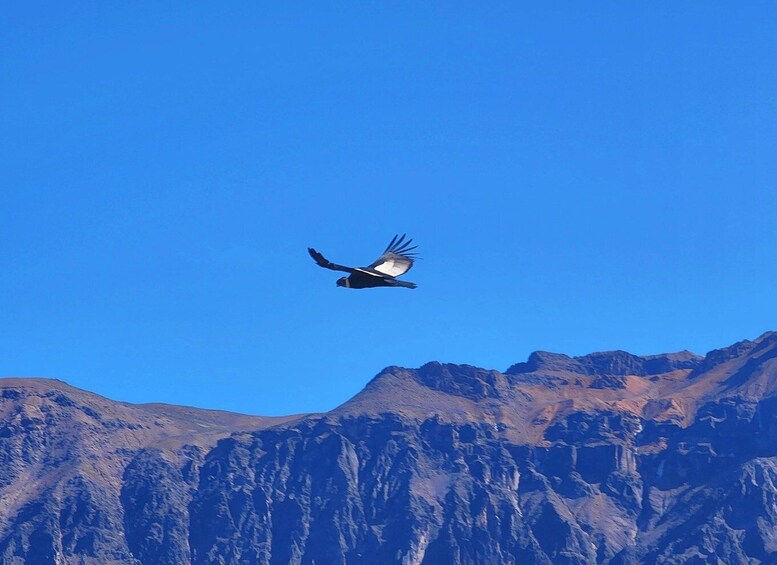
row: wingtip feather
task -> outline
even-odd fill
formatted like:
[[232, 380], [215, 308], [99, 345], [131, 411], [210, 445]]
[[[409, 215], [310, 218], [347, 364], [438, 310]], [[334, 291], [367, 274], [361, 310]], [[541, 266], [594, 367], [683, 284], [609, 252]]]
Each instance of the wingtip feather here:
[[397, 239], [398, 235], [395, 235], [392, 239], [391, 241], [384, 252], [389, 251], [395, 243], [396, 239]]

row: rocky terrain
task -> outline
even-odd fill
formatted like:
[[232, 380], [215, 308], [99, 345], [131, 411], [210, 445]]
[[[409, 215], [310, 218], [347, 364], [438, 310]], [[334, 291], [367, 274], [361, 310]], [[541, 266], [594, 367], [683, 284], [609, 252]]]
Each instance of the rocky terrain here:
[[539, 351], [503, 372], [432, 362], [416, 370], [389, 366], [356, 396], [330, 413], [282, 418], [264, 418], [162, 405], [132, 405], [108, 400], [57, 381], [41, 379], [0, 379], [0, 561], [4, 563], [260, 563], [264, 564], [487, 563], [777, 563], [777, 331], [699, 356], [686, 352], [641, 357], [617, 350], [577, 357]]

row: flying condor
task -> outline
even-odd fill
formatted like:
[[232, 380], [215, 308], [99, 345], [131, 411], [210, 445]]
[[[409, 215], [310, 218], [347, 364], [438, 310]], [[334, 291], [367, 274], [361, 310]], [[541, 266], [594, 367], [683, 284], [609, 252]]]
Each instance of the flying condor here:
[[312, 248], [308, 248], [308, 252], [319, 266], [333, 270], [347, 272], [349, 276], [340, 278], [336, 281], [337, 286], [354, 289], [360, 289], [386, 286], [391, 287], [401, 287], [414, 289], [417, 285], [411, 282], [397, 280], [397, 278], [411, 269], [417, 255], [412, 251], [419, 246], [410, 246], [412, 239], [405, 240], [405, 234], [400, 237], [396, 234], [381, 256], [368, 266], [356, 268], [338, 265], [329, 261], [320, 253]]

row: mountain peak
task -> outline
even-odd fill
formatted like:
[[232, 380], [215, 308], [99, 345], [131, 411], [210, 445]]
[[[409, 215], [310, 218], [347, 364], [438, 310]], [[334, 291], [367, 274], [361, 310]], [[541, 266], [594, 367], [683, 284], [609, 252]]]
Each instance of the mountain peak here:
[[546, 427], [570, 410], [600, 410], [603, 405], [612, 405], [637, 417], [670, 417], [681, 423], [691, 417], [699, 403], [733, 394], [745, 394], [750, 397], [762, 398], [777, 390], [777, 381], [771, 359], [772, 347], [777, 357], [777, 332], [772, 332], [752, 341], [746, 340], [702, 357], [687, 350], [653, 355], [637, 355], [621, 350], [598, 352], [573, 357], [559, 353], [535, 350], [525, 362], [514, 364], [504, 373], [472, 366], [437, 362], [429, 362], [418, 368], [389, 367], [380, 372], [361, 392], [335, 410], [338, 415], [378, 415], [390, 412], [416, 420], [434, 417], [453, 422], [481, 421], [506, 425], [506, 433], [516, 441], [535, 441], [542, 436]]
[[584, 375], [646, 376], [664, 373], [679, 369], [693, 369], [704, 359], [686, 350], [674, 353], [644, 356], [639, 356], [620, 350], [591, 353], [583, 356], [572, 357], [562, 354], [537, 351], [531, 354], [526, 362], [518, 363], [508, 368], [505, 374], [512, 375], [540, 372], [557, 373], [570, 373]]
[[777, 331], [771, 330], [769, 330], [760, 335], [755, 341], [760, 342], [766, 339], [777, 339]]

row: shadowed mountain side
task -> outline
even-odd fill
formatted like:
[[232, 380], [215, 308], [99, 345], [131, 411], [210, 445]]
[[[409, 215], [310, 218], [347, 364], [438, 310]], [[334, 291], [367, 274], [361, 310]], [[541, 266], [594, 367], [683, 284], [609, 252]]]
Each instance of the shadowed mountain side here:
[[644, 376], [665, 373], [679, 369], [694, 369], [699, 366], [704, 358], [687, 351], [675, 353], [649, 356], [637, 356], [623, 351], [601, 352], [578, 357], [569, 357], [563, 354], [538, 351], [531, 354], [527, 362], [519, 363], [508, 368], [506, 374], [517, 374], [541, 372], [546, 373], [560, 372], [587, 375], [616, 375], [620, 376], [633, 375]]
[[504, 372], [433, 362], [416, 369], [388, 367], [353, 398], [329, 413], [285, 418], [263, 418], [164, 405], [134, 405], [115, 402], [55, 381], [40, 379], [3, 379], [0, 387], [0, 563], [406, 563], [411, 564], [777, 562], [777, 332], [699, 356], [686, 352], [641, 357], [618, 351], [574, 357], [540, 352]]
[[[226, 412], [160, 404], [135, 405], [113, 401], [52, 379], [22, 378], [0, 378], [0, 562], [54, 563], [57, 559], [78, 557], [86, 562], [131, 562], [133, 558], [125, 539], [121, 499], [127, 472], [140, 454], [149, 454], [175, 469], [179, 484], [184, 470], [193, 473], [207, 451], [220, 439], [236, 431], [262, 429], [294, 418], [263, 418]], [[182, 518], [186, 516], [185, 497], [177, 499]]]

